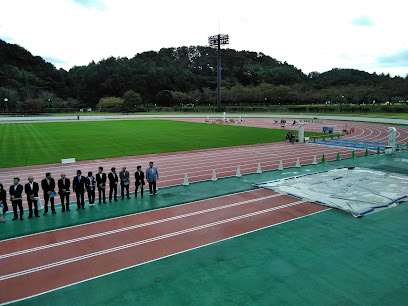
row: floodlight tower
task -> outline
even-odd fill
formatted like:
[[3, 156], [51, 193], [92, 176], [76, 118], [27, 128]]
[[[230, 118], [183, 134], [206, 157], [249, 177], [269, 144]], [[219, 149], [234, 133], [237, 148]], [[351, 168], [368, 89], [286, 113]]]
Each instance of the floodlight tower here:
[[225, 45], [229, 44], [229, 38], [228, 34], [217, 34], [219, 35], [214, 35], [209, 37], [208, 40], [210, 46], [215, 48], [216, 46], [217, 48], [217, 111], [219, 112], [222, 110], [220, 109], [221, 103], [221, 45]]

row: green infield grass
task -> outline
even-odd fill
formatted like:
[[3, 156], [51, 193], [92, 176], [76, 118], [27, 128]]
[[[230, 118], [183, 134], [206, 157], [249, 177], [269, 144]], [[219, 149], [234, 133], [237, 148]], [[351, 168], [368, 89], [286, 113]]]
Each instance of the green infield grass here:
[[[161, 120], [121, 120], [119, 121], [87, 121], [39, 123], [26, 123], [0, 124], [0, 168], [61, 162], [62, 158], [76, 158], [76, 160], [87, 160], [114, 157], [127, 156], [221, 147], [283, 141], [288, 130], [281, 129], [277, 130], [262, 128], [195, 123]], [[318, 133], [305, 133], [306, 137], [320, 134]]]

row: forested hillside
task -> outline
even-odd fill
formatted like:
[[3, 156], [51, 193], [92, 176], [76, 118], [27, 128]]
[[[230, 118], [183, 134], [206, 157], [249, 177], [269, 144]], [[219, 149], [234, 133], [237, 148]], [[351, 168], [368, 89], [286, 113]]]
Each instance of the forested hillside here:
[[[86, 66], [73, 67], [70, 71], [60, 70], [21, 47], [0, 40], [0, 112], [47, 112], [73, 110], [87, 106], [95, 108], [102, 98], [115, 97], [118, 103], [129, 100], [126, 111], [139, 109], [147, 105], [168, 106], [176, 106], [182, 104], [207, 105], [216, 105], [216, 50], [209, 47], [199, 46], [172, 48], [164, 48], [157, 52], [151, 51], [137, 54], [132, 58], [107, 58], [97, 63], [92, 62]], [[337, 103], [380, 103], [387, 101], [393, 102], [408, 99], [408, 78], [396, 77], [392, 78], [388, 75], [379, 75], [351, 69], [335, 69], [320, 74], [315, 71], [306, 76], [301, 70], [285, 62], [281, 62], [261, 53], [224, 49], [222, 53], [222, 100], [224, 105], [271, 105], [323, 103], [328, 100]], [[8, 104], [4, 103], [4, 98], [8, 98]], [[133, 98], [138, 93], [141, 97]], [[108, 102], [105, 106], [111, 107]]]

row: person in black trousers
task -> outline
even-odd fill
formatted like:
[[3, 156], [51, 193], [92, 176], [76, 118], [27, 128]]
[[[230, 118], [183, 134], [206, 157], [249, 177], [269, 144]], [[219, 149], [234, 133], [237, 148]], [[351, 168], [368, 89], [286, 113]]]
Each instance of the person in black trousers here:
[[[65, 210], [70, 211], [69, 205], [70, 203], [70, 180], [66, 178], [66, 174], [64, 173], [61, 174], [61, 179], [58, 180], [58, 187], [59, 189], [58, 194], [60, 195], [62, 210], [63, 213]], [[65, 205], [64, 203], [65, 201]]]
[[111, 202], [112, 198], [112, 193], [114, 197], [114, 201], [118, 201], [117, 198], [117, 192], [118, 176], [116, 173], [116, 168], [112, 166], [111, 171], [108, 175], [109, 183], [110, 183], [109, 202]]
[[44, 199], [45, 203], [44, 207], [44, 211], [43, 215], [47, 215], [48, 209], [48, 203], [50, 200], [52, 214], [56, 214], [55, 208], [54, 205], [54, 197], [52, 194], [54, 193], [55, 185], [55, 180], [52, 178], [51, 173], [46, 173], [46, 178], [41, 181], [41, 185], [44, 192]]
[[81, 174], [81, 170], [78, 170], [77, 172], [77, 176], [73, 178], [73, 189], [76, 194], [77, 200], [77, 210], [79, 210], [82, 206], [82, 209], [85, 209], [84, 204], [84, 194], [86, 190], [86, 181], [87, 179], [83, 176]]
[[105, 194], [106, 186], [106, 182], [107, 178], [105, 173], [103, 173], [103, 167], [99, 167], [98, 169], [98, 173], [96, 175], [96, 181], [98, 189], [99, 203], [100, 204], [101, 204], [102, 196], [103, 193], [103, 203], [107, 204], [106, 203], [106, 198]]
[[141, 192], [141, 196], [143, 199], [143, 187], [145, 183], [144, 180], [144, 173], [145, 172], [141, 171], [141, 166], [137, 166], [137, 170], [135, 173], [135, 187], [136, 185], [135, 192], [135, 199], [137, 196], [137, 191], [139, 186], [140, 186]]
[[[4, 214], [3, 215], [3, 220], [2, 222], [5, 223], [5, 215], [8, 210], [7, 199], [7, 193], [2, 184], [0, 184], [0, 209], [1, 209], [0, 213]], [[0, 221], [1, 222], [1, 218]]]
[[88, 195], [88, 199], [90, 206], [94, 206], [95, 194], [96, 181], [91, 171], [88, 172], [88, 176], [86, 179], [86, 187]]
[[18, 206], [20, 213], [20, 219], [23, 220], [23, 215], [24, 213], [22, 203], [22, 198], [23, 186], [19, 184], [20, 179], [18, 178], [14, 178], [13, 181], [14, 185], [10, 186], [9, 195], [10, 193], [13, 208], [14, 216], [13, 221], [17, 219], [18, 219], [18, 215], [17, 208]]
[[34, 215], [39, 218], [38, 209], [38, 197], [39, 187], [38, 183], [34, 182], [32, 176], [28, 176], [28, 182], [25, 186], [25, 192], [27, 196], [27, 199], [29, 207], [29, 214], [28, 219], [32, 218], [33, 214], [33, 210], [32, 207], [34, 204]]
[[127, 172], [126, 167], [122, 167], [122, 171], [119, 174], [120, 179], [121, 183], [121, 198], [124, 199], [124, 192], [126, 188], [126, 191], [127, 199], [130, 199], [129, 192], [130, 183], [129, 181], [130, 175], [128, 171]]

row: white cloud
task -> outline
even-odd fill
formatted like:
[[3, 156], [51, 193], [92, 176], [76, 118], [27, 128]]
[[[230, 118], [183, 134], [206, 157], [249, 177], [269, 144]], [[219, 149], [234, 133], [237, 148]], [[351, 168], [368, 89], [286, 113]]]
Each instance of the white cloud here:
[[[7, 37], [36, 55], [58, 59], [67, 63], [57, 63], [57, 67], [68, 69], [74, 65], [84, 65], [111, 56], [124, 56], [131, 57], [140, 52], [151, 50], [158, 50], [163, 47], [176, 47], [186, 45], [206, 45], [208, 36], [218, 34], [220, 22], [221, 33], [230, 34], [230, 48], [262, 52], [281, 61], [286, 61], [307, 73], [311, 71], [325, 71], [335, 67], [362, 69], [381, 72], [386, 68], [380, 66], [377, 60], [378, 56], [391, 55], [408, 48], [408, 38], [404, 34], [408, 29], [405, 14], [405, 1], [389, 0], [385, 6], [383, 2], [362, 0], [356, 1], [347, 0], [340, 2], [313, 0], [308, 1], [292, 0], [275, 2], [256, 0], [252, 1], [210, 0], [204, 2], [180, 0], [169, 1], [161, 0], [152, 1], [110, 0], [2, 0], [0, 4], [0, 37]], [[368, 27], [353, 27], [353, 20], [360, 16], [366, 16], [373, 24]], [[408, 72], [408, 67], [394, 67], [392, 71], [396, 71], [405, 76]]]
[[103, 2], [104, 1], [98, 0], [72, 0], [76, 3], [90, 9], [94, 8], [100, 10], [104, 10], [105, 6]]
[[370, 26], [374, 25], [374, 22], [367, 16], [358, 16], [352, 20], [352, 24], [358, 26]]

